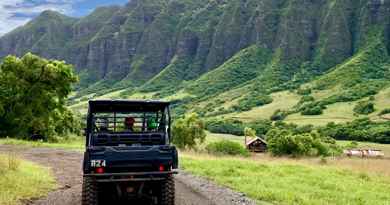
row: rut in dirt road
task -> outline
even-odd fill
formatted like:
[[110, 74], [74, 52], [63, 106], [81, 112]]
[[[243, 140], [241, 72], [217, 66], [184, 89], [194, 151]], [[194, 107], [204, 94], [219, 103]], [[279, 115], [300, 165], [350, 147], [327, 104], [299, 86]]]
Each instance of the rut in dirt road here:
[[[0, 152], [6, 153], [9, 152], [16, 152], [23, 158], [51, 168], [59, 186], [58, 189], [50, 193], [46, 198], [35, 200], [25, 201], [25, 204], [32, 205], [76, 205], [81, 204], [82, 167], [82, 162], [83, 158], [82, 153], [74, 151], [69, 151], [60, 149], [44, 148], [29, 148], [4, 145], [0, 145]], [[175, 182], [176, 186], [176, 205], [234, 205], [239, 204], [243, 205], [256, 204], [240, 194], [236, 193], [224, 188], [220, 188], [210, 183], [201, 180], [186, 174], [180, 173], [176, 178]]]

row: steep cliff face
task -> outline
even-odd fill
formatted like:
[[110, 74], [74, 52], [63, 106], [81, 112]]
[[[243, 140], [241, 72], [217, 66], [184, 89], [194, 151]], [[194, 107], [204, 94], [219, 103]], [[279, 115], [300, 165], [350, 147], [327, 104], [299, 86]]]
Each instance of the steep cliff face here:
[[[45, 57], [63, 59], [74, 64], [81, 76], [83, 88], [98, 82], [115, 88], [140, 87], [144, 90], [151, 91], [166, 88], [174, 89], [182, 85], [182, 81], [195, 80], [209, 72], [218, 69], [210, 76], [223, 78], [225, 72], [229, 78], [235, 78], [228, 69], [239, 70], [239, 66], [233, 62], [241, 62], [243, 56], [250, 56], [250, 70], [246, 67], [242, 73], [251, 74], [240, 77], [239, 83], [255, 79], [258, 83], [255, 87], [266, 90], [277, 84], [304, 81], [325, 72], [350, 58], [362, 50], [366, 49], [374, 39], [381, 38], [385, 47], [389, 48], [390, 30], [390, 0], [242, 0], [236, 1], [218, 0], [132, 0], [124, 7], [102, 7], [82, 19], [73, 19], [54, 12], [47, 11], [26, 25], [0, 38], [0, 57], [10, 54], [22, 55], [30, 50]], [[203, 76], [202, 80], [196, 81], [189, 87], [198, 88], [197, 83], [209, 82], [207, 76]], [[236, 55], [237, 61], [226, 62]], [[257, 62], [256, 54], [260, 58], [268, 57]], [[261, 61], [261, 65], [252, 65]]]
[[10, 54], [22, 55], [29, 51], [36, 53], [45, 53], [45, 56], [52, 58], [62, 58], [64, 52], [64, 48], [67, 43], [72, 37], [72, 26], [76, 21], [76, 19], [70, 18], [55, 12], [49, 11], [45, 11], [38, 17], [24, 26], [17, 29], [7, 34], [0, 39], [0, 57]]
[[78, 70], [86, 68], [86, 65], [89, 63], [87, 58], [90, 51], [90, 43], [92, 39], [105, 25], [112, 17], [114, 14], [120, 10], [120, 7], [103, 7], [97, 9], [92, 13], [88, 16], [81, 19], [74, 24], [72, 28], [72, 39], [68, 45], [67, 49], [67, 53], [63, 58], [68, 58], [70, 62], [74, 63]]

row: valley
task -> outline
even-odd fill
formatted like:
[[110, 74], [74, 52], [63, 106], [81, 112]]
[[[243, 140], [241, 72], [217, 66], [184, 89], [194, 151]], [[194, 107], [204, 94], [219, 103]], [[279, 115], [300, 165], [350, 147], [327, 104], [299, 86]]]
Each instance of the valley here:
[[[298, 204], [302, 205], [323, 204], [389, 204], [390, 184], [390, 0], [130, 0], [121, 6], [100, 6], [84, 16], [69, 16], [54, 10], [43, 11], [23, 25], [0, 37], [0, 166], [9, 153], [17, 153], [22, 165], [19, 169], [0, 171], [1, 177], [17, 174], [26, 178], [26, 183], [38, 183], [42, 178], [47, 182], [38, 190], [31, 190], [24, 196], [8, 181], [0, 179], [0, 186], [13, 188], [12, 195], [0, 195], [0, 204], [75, 204], [81, 203], [83, 153], [86, 148], [86, 135], [100, 137], [108, 143], [117, 139], [116, 149], [176, 145], [179, 155], [179, 173], [173, 183], [177, 187], [175, 203], [180, 205], [217, 204]], [[137, 110], [118, 120], [115, 110], [112, 115], [91, 120], [87, 115], [90, 100], [128, 100], [129, 104], [145, 101], [170, 101], [170, 108], [151, 112], [149, 117]], [[134, 129], [134, 123], [138, 124], [138, 131], [144, 132], [137, 142], [122, 143], [115, 132], [118, 125], [123, 127], [123, 136], [127, 137], [137, 133]], [[347, 157], [348, 152], [373, 151], [383, 153], [380, 157]], [[257, 140], [264, 144], [264, 153], [252, 153], [247, 141]], [[136, 192], [133, 185], [125, 184], [124, 191], [130, 195]], [[159, 137], [159, 144], [153, 144], [152, 136]], [[28, 174], [28, 168], [44, 177]], [[164, 201], [162, 194], [152, 199]], [[174, 168], [170, 159], [168, 169]], [[154, 194], [152, 189], [146, 196]]]
[[[85, 114], [85, 102], [89, 99], [115, 98], [130, 99], [142, 98], [172, 100], [176, 101], [175, 112], [179, 116], [187, 112], [196, 112], [206, 117], [235, 118], [246, 121], [269, 118], [278, 109], [287, 113], [286, 122], [321, 125], [331, 122], [341, 123], [368, 116], [355, 114], [350, 108], [370, 96], [376, 96], [380, 99], [374, 99], [375, 111], [367, 117], [379, 120], [377, 114], [388, 107], [389, 70], [388, 43], [388, 1], [365, 0], [358, 3], [354, 1], [324, 1], [299, 3], [295, 1], [278, 0], [216, 1], [201, 0], [193, 1], [133, 0], [124, 6], [100, 7], [89, 15], [80, 19], [72, 18], [48, 10], [27, 24], [0, 38], [0, 57], [12, 54], [20, 56], [29, 51], [47, 58], [61, 59], [73, 64], [80, 77], [80, 83], [75, 87], [76, 91], [69, 102], [71, 108]], [[313, 92], [297, 95], [298, 91], [307, 89]], [[300, 101], [307, 94], [306, 101]], [[307, 114], [301, 114], [305, 109]]]

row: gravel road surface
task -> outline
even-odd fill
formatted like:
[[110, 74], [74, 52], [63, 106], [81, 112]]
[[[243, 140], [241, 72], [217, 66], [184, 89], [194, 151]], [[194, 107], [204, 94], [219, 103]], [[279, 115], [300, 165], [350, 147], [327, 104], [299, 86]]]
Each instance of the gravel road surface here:
[[[81, 204], [81, 195], [82, 173], [81, 169], [82, 159], [82, 155], [80, 152], [48, 148], [33, 148], [19, 147], [4, 145], [0, 145], [0, 152], [4, 153], [15, 152], [23, 158], [51, 168], [59, 186], [58, 189], [50, 193], [46, 198], [24, 201], [24, 204], [33, 205], [76, 205]], [[242, 194], [233, 192], [229, 189], [220, 187], [206, 180], [193, 176], [181, 171], [175, 178], [176, 184], [176, 205], [251, 205], [256, 203], [248, 199]]]

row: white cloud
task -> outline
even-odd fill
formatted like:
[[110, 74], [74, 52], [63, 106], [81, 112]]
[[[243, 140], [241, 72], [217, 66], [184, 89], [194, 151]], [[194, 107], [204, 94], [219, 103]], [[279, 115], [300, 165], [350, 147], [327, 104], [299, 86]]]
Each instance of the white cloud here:
[[19, 26], [23, 25], [33, 18], [35, 16], [41, 12], [45, 10], [52, 10], [57, 11], [64, 14], [73, 14], [72, 4], [81, 0], [0, 0], [0, 36], [14, 29]]

